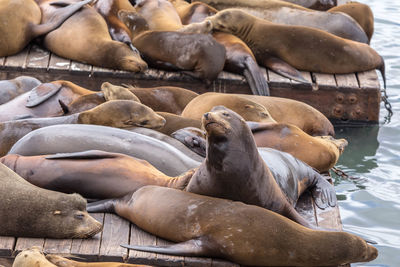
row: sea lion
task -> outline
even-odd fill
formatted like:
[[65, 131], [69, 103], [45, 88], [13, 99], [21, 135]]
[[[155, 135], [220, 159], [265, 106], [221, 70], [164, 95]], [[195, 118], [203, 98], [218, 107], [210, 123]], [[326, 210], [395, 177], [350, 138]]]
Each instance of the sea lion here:
[[165, 123], [164, 118], [157, 114], [148, 107], [136, 102], [125, 100], [114, 100], [102, 104], [92, 109], [71, 115], [59, 117], [24, 119], [4, 122], [0, 124], [0, 156], [5, 155], [17, 141], [30, 132], [43, 127], [60, 124], [91, 124], [123, 128], [127, 128], [135, 126], [151, 128], [157, 128], [162, 127]]
[[19, 95], [24, 93], [32, 89], [41, 83], [39, 80], [33, 77], [27, 76], [20, 76], [11, 80], [6, 80], [0, 81], [0, 105], [5, 103], [13, 99]]
[[185, 190], [193, 193], [229, 199], [260, 206], [278, 213], [306, 227], [312, 226], [298, 214], [294, 207], [299, 197], [305, 190], [310, 189], [315, 199], [320, 198], [317, 196], [323, 195], [321, 206], [336, 206], [336, 197], [333, 187], [320, 175], [310, 167], [289, 154], [274, 150], [269, 157], [271, 167], [265, 163], [258, 152], [251, 130], [243, 119], [236, 113], [222, 106], [216, 106], [209, 112], [204, 114], [202, 124], [207, 133], [207, 152], [206, 159], [195, 172]]
[[147, 136], [121, 129], [103, 126], [93, 125], [75, 125], [67, 124], [50, 126], [38, 129], [26, 135], [22, 138], [10, 149], [9, 154], [17, 154], [27, 156], [77, 152], [88, 150], [99, 150], [124, 154], [146, 160], [159, 170], [167, 175], [172, 176], [179, 175], [193, 168], [197, 167], [200, 163], [190, 158], [175, 148], [168, 144]]
[[[145, 231], [165, 239], [180, 243], [161, 247], [122, 245], [127, 248], [144, 251], [183, 256], [200, 256], [226, 259], [245, 266], [335, 266], [346, 263], [364, 261], [370, 261], [376, 258], [378, 254], [377, 249], [367, 243], [362, 239], [349, 233], [311, 230], [301, 226], [274, 212], [255, 206], [223, 199], [208, 197], [168, 188], [152, 186], [147, 186], [137, 190], [127, 202], [116, 202], [109, 206], [108, 211], [113, 211], [132, 222]], [[97, 203], [90, 203], [87, 210], [91, 210]]]
[[32, 0], [2, 0], [0, 6], [0, 34], [2, 38], [0, 42], [0, 57], [12, 55], [19, 52], [32, 40], [40, 35], [44, 35], [59, 27], [62, 23], [86, 4], [90, 3], [93, 0], [87, 0], [74, 3], [59, 9], [51, 13], [51, 17], [45, 22], [41, 21], [42, 16], [39, 6]]
[[[249, 47], [241, 40], [235, 36], [230, 34], [219, 32], [214, 32], [213, 36], [217, 41], [225, 47], [226, 53], [226, 57], [224, 69], [231, 72], [240, 74], [245, 76], [246, 79], [253, 94], [260, 95], [269, 95], [269, 88], [265, 76], [259, 67], [253, 54]], [[176, 9], [183, 24], [189, 24], [203, 21], [207, 17], [216, 14], [218, 11], [210, 6], [200, 2], [195, 2], [190, 4], [182, 0], [175, 0], [171, 2]]]
[[55, 265], [48, 261], [43, 253], [40, 249], [39, 247], [32, 247], [32, 248], [21, 251], [15, 258], [12, 267], [33, 267], [31, 266], [40, 267], [57, 267], [57, 265]]
[[350, 16], [355, 20], [358, 22], [358, 23], [363, 29], [367, 36], [369, 41], [368, 43], [369, 43], [372, 37], [374, 30], [374, 17], [373, 13], [371, 9], [368, 5], [362, 3], [356, 2], [352, 2], [334, 7], [328, 10], [328, 12], [342, 12]]
[[209, 92], [201, 95], [192, 100], [185, 108], [184, 112], [182, 112], [182, 116], [194, 119], [201, 119], [202, 114], [209, 111], [215, 106], [222, 105], [233, 110], [241, 115], [246, 121], [269, 122], [272, 120], [263, 120], [261, 116], [256, 116], [254, 111], [250, 112], [248, 108], [243, 108], [247, 104], [252, 105], [256, 103], [269, 111], [266, 117], [271, 117], [278, 122], [283, 123], [292, 124], [298, 127], [309, 135], [316, 136], [334, 135], [334, 128], [330, 121], [320, 112], [314, 108], [302, 102], [290, 99], [275, 97], [269, 97], [239, 94], [230, 94]]
[[307, 8], [312, 9], [318, 10], [325, 11], [337, 5], [337, 0], [282, 0], [284, 1], [292, 3], [298, 5], [300, 5]]
[[248, 121], [267, 122], [276, 122], [274, 118], [265, 107], [253, 101], [244, 98], [239, 95], [229, 94], [223, 94], [205, 93], [195, 98], [187, 104], [181, 115], [183, 117], [198, 120], [202, 118], [203, 114], [211, 110], [214, 106], [221, 105], [232, 110], [241, 115], [244, 119]]
[[141, 103], [140, 99], [133, 93], [128, 89], [126, 87], [114, 85], [108, 82], [104, 82], [101, 86], [101, 89], [104, 94], [104, 97], [106, 101], [113, 100], [122, 99], [135, 101]]
[[122, 197], [137, 190], [141, 187], [147, 185], [153, 185], [166, 186], [183, 190], [188, 183], [193, 171], [186, 172], [182, 176], [172, 177], [166, 175], [158, 170], [146, 161], [135, 158], [122, 154], [92, 150], [83, 152], [36, 156], [22, 156], [11, 154], [4, 157], [0, 158], [0, 162], [4, 164], [30, 183], [42, 188], [67, 193], [77, 193], [86, 198], [93, 199], [105, 199]]
[[157, 131], [167, 135], [171, 135], [174, 132], [182, 128], [188, 127], [192, 127], [201, 128], [201, 121], [196, 119], [187, 118], [182, 116], [169, 113], [165, 112], [157, 112], [157, 114], [163, 117], [166, 121], [165, 125], [155, 130], [157, 130]]
[[[210, 17], [201, 24], [206, 28], [210, 27], [206, 24], [213, 24], [213, 29], [233, 34], [240, 38], [250, 47], [259, 63], [270, 60], [271, 56], [279, 59], [287, 63], [291, 66], [299, 70], [322, 73], [340, 74], [358, 72], [377, 69], [381, 72], [384, 82], [384, 86], [386, 89], [386, 83], [384, 65], [384, 59], [372, 48], [366, 44], [344, 39], [323, 31], [303, 26], [283, 25], [269, 22], [258, 18], [238, 9], [226, 9]], [[264, 38], [267, 32], [269, 38]]]
[[[131, 50], [126, 44], [112, 40], [108, 30], [107, 24], [101, 15], [93, 7], [85, 6], [62, 24], [58, 29], [51, 32], [45, 36], [44, 41], [45, 47], [52, 52], [62, 57], [97, 66], [108, 68], [117, 69], [135, 72], [140, 72], [147, 69], [147, 64], [142, 60], [137, 52]], [[40, 6], [43, 13], [43, 20], [47, 21], [49, 15], [55, 7], [51, 6], [49, 2], [43, 2]]]
[[342, 13], [331, 13], [313, 10], [291, 3], [279, 0], [255, 0], [251, 1], [241, 0], [232, 1], [228, 0], [199, 0], [212, 6], [219, 10], [233, 8], [237, 8], [243, 11], [259, 18], [273, 23], [280, 24], [309, 27], [322, 30], [343, 38], [363, 43], [367, 43], [368, 39], [365, 33], [358, 23], [351, 17]]
[[57, 266], [62, 267], [151, 267], [148, 265], [140, 265], [124, 263], [110, 262], [81, 262], [75, 261], [56, 255], [48, 254], [50, 255], [46, 255], [46, 259]]
[[60, 101], [67, 105], [81, 96], [88, 94], [92, 94], [93, 92], [68, 81], [60, 80], [58, 81], [54, 81], [50, 83], [46, 83], [40, 84], [31, 90], [0, 106], [0, 122], [11, 120], [23, 117], [44, 117], [59, 116], [65, 113], [60, 105]]
[[96, 234], [101, 231], [102, 225], [86, 212], [86, 202], [82, 197], [77, 194], [66, 194], [39, 188], [29, 183], [8, 168], [4, 165], [0, 164], [1, 199], [0, 212], [0, 236], [28, 237], [53, 238], [87, 238]]

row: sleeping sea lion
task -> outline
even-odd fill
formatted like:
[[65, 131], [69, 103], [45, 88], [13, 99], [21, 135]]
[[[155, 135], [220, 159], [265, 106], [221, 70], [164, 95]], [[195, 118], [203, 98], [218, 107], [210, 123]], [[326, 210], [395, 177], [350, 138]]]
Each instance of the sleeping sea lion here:
[[172, 146], [156, 139], [126, 130], [104, 126], [77, 124], [61, 124], [38, 129], [26, 135], [22, 138], [10, 149], [9, 154], [17, 154], [25, 156], [42, 155], [61, 153], [81, 152], [88, 150], [100, 150], [110, 152], [120, 153], [146, 160], [152, 165], [165, 174], [171, 176], [179, 175], [187, 171], [200, 165], [200, 163], [190, 158]]
[[[245, 266], [335, 266], [347, 263], [363, 261], [370, 261], [376, 258], [378, 254], [378, 250], [357, 236], [343, 232], [317, 231], [308, 229], [291, 221], [286, 218], [268, 210], [255, 206], [223, 199], [203, 196], [168, 188], [152, 186], [147, 186], [137, 190], [129, 200], [122, 202], [115, 202], [107, 208], [132, 222], [145, 231], [165, 239], [181, 243], [165, 246], [142, 246], [122, 245], [130, 249], [174, 255], [220, 258], [226, 259]], [[96, 211], [96, 203], [90, 203], [87, 210]]]
[[24, 93], [32, 89], [41, 83], [39, 80], [33, 77], [27, 76], [20, 76], [11, 80], [6, 80], [0, 81], [0, 105], [5, 103], [13, 99], [19, 95]]
[[57, 191], [65, 193], [77, 193], [86, 198], [93, 199], [105, 199], [122, 197], [129, 193], [132, 193], [141, 187], [147, 185], [153, 185], [166, 186], [183, 190], [189, 181], [193, 171], [186, 172], [182, 176], [172, 177], [166, 175], [158, 170], [146, 161], [135, 158], [122, 154], [92, 150], [82, 152], [51, 155], [33, 156], [22, 156], [11, 154], [4, 157], [0, 158], [0, 162], [10, 168], [27, 181], [32, 184], [45, 189]]
[[8, 168], [4, 165], [0, 164], [1, 201], [0, 210], [0, 236], [28, 237], [51, 238], [87, 238], [96, 234], [101, 231], [102, 225], [86, 212], [86, 202], [82, 197], [77, 194], [66, 194], [48, 190], [42, 189], [29, 183]]
[[41, 22], [42, 16], [39, 6], [32, 0], [1, 0], [0, 5], [0, 34], [2, 37], [0, 43], [0, 57], [12, 55], [19, 52], [32, 40], [41, 35], [44, 35], [59, 27], [67, 19], [85, 5], [91, 2], [93, 0], [87, 0], [74, 3], [59, 9], [51, 13], [51, 17], [45, 22]]
[[207, 152], [206, 159], [195, 172], [185, 190], [194, 193], [239, 201], [249, 204], [260, 206], [278, 213], [306, 227], [312, 226], [298, 214], [294, 207], [299, 197], [305, 190], [310, 189], [315, 199], [322, 199], [318, 196], [323, 196], [321, 206], [336, 206], [336, 196], [333, 187], [322, 176], [307, 165], [286, 153], [272, 150], [267, 158], [271, 161], [267, 165], [259, 154], [251, 131], [244, 120], [236, 113], [222, 106], [216, 106], [209, 112], [204, 114], [202, 124], [207, 133]]
[[43, 127], [60, 124], [91, 124], [123, 128], [128, 128], [134, 126], [153, 128], [157, 128], [162, 127], [165, 123], [164, 118], [157, 114], [149, 108], [139, 103], [127, 100], [113, 100], [102, 104], [92, 109], [83, 112], [61, 117], [24, 119], [4, 122], [0, 124], [0, 156], [5, 155], [17, 141], [30, 132]]
[[212, 24], [213, 29], [233, 34], [241, 39], [250, 47], [259, 63], [270, 60], [271, 56], [279, 59], [287, 63], [291, 66], [299, 70], [322, 73], [341, 74], [365, 71], [377, 69], [381, 72], [384, 82], [384, 86], [386, 89], [386, 83], [384, 66], [384, 59], [372, 48], [366, 44], [344, 39], [323, 31], [303, 26], [284, 25], [272, 23], [258, 18], [238, 9], [226, 9], [210, 17], [201, 24], [206, 28], [210, 28], [208, 24]]

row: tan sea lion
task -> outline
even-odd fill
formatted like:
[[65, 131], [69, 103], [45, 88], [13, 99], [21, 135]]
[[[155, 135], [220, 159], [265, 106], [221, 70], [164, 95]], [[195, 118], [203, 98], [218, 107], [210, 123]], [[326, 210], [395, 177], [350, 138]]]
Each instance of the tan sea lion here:
[[[290, 99], [275, 97], [269, 97], [240, 94], [236, 94], [214, 93], [210, 92], [201, 95], [192, 100], [185, 108], [184, 112], [182, 112], [182, 116], [194, 119], [200, 119], [202, 115], [210, 110], [215, 106], [222, 105], [231, 109], [240, 114], [245, 120], [261, 122], [260, 117], [255, 117], [255, 112], [251, 112], [248, 115], [245, 105], [255, 103], [261, 105], [268, 110], [268, 115], [278, 122], [283, 123], [292, 124], [298, 127], [305, 132], [313, 136], [317, 136], [334, 135], [334, 130], [333, 126], [327, 118], [320, 112], [314, 108], [302, 102]], [[263, 121], [268, 123], [269, 120]]]
[[91, 124], [115, 127], [120, 128], [129, 128], [134, 126], [152, 128], [161, 128], [165, 123], [165, 119], [161, 116], [157, 114], [149, 108], [139, 103], [127, 100], [112, 100], [114, 101], [109, 101], [89, 110], [65, 116], [48, 118], [35, 118], [7, 121], [0, 124], [0, 156], [5, 155], [17, 141], [30, 132], [43, 127], [60, 124]]
[[4, 165], [0, 164], [1, 199], [0, 212], [0, 236], [28, 237], [53, 238], [87, 238], [92, 236], [101, 231], [102, 225], [86, 212], [86, 202], [81, 196], [74, 194], [69, 195], [39, 188], [29, 183], [8, 168]]
[[183, 117], [198, 120], [202, 118], [203, 114], [211, 110], [215, 106], [222, 105], [232, 110], [241, 115], [244, 119], [248, 121], [267, 122], [276, 122], [267, 109], [263, 106], [253, 101], [244, 98], [239, 95], [230, 94], [206, 93], [195, 98], [187, 104], [181, 115]]
[[141, 187], [147, 185], [153, 185], [166, 186], [183, 190], [189, 181], [193, 171], [189, 171], [181, 176], [171, 177], [166, 175], [151, 165], [147, 161], [117, 153], [113, 153], [94, 150], [74, 153], [67, 153], [52, 155], [30, 156], [8, 155], [4, 157], [0, 158], [0, 162], [7, 166], [30, 183], [42, 188], [67, 193], [77, 193], [86, 198], [93, 199], [105, 199], [122, 197], [129, 193], [132, 193]]
[[[101, 15], [92, 7], [86, 6], [76, 13], [67, 20], [57, 29], [46, 35], [44, 42], [45, 47], [52, 52], [62, 57], [93, 65], [107, 68], [118, 69], [135, 72], [140, 72], [147, 69], [147, 64], [141, 59], [139, 54], [131, 50], [127, 44], [112, 40], [108, 30], [107, 24]], [[43, 13], [43, 20], [47, 21], [49, 15], [55, 7], [51, 6], [48, 1], [41, 4], [41, 9]]]
[[[238, 202], [198, 195], [167, 188], [152, 186], [147, 186], [137, 190], [129, 201], [115, 202], [107, 208], [132, 222], [145, 231], [165, 239], [180, 243], [161, 247], [122, 245], [127, 248], [144, 251], [183, 256], [200, 256], [226, 259], [245, 266], [335, 266], [351, 262], [370, 261], [377, 257], [379, 251], [357, 236], [343, 232], [317, 231], [308, 229], [297, 224], [278, 214], [262, 208]], [[87, 210], [95, 210], [96, 203], [90, 203]]]
[[133, 93], [128, 89], [126, 87], [114, 85], [108, 82], [104, 82], [101, 86], [101, 89], [104, 94], [104, 97], [106, 101], [113, 100], [121, 100], [123, 99], [128, 100], [135, 101], [140, 103], [141, 102], [139, 98]]
[[155, 130], [167, 135], [171, 135], [174, 132], [182, 128], [188, 127], [192, 127], [201, 128], [201, 121], [196, 119], [187, 118], [182, 116], [170, 113], [164, 112], [157, 112], [157, 114], [163, 117], [166, 121], [165, 125]]
[[368, 37], [369, 43], [372, 37], [374, 30], [374, 17], [373, 13], [371, 9], [368, 5], [362, 3], [356, 2], [352, 2], [334, 7], [328, 10], [328, 12], [342, 12], [350, 16], [355, 20], [358, 22], [358, 23], [363, 29]]
[[0, 81], [0, 105], [5, 103], [13, 99], [19, 95], [24, 93], [32, 89], [41, 83], [39, 80], [33, 77], [27, 76], [20, 76], [16, 78], [11, 80], [6, 80]]
[[123, 263], [111, 262], [81, 262], [75, 261], [56, 255], [48, 254], [50, 255], [46, 255], [46, 259], [52, 263], [59, 267], [151, 267], [148, 265], [140, 265]]
[[385, 88], [386, 84], [384, 65], [384, 59], [372, 48], [366, 44], [344, 39], [320, 30], [302, 26], [284, 25], [272, 23], [258, 18], [238, 9], [226, 9], [210, 17], [201, 24], [206, 28], [210, 28], [208, 24], [212, 24], [214, 30], [218, 30], [236, 35], [241, 39], [250, 47], [259, 63], [270, 60], [271, 56], [279, 59], [299, 70], [322, 73], [340, 74], [358, 72], [377, 69], [382, 73]]
[[57, 28], [67, 19], [85, 5], [91, 2], [93, 0], [87, 0], [70, 4], [51, 13], [51, 17], [45, 22], [41, 21], [42, 16], [39, 6], [32, 0], [2, 0], [0, 3], [0, 34], [2, 37], [0, 43], [0, 57], [12, 55], [17, 53], [23, 49], [29, 42], [40, 35], [44, 35]]
[[45, 256], [42, 252], [39, 247], [32, 247], [32, 248], [21, 251], [15, 258], [12, 267], [33, 267], [31, 266], [40, 267], [57, 267], [57, 265], [55, 265], [48, 261]]

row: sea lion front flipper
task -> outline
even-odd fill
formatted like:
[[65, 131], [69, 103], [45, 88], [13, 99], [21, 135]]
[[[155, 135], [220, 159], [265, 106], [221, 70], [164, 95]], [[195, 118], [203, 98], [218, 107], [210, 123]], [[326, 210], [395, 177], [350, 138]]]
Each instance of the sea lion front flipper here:
[[62, 85], [57, 83], [58, 84], [48, 83], [42, 83], [31, 90], [29, 95], [25, 106], [29, 108], [34, 107], [44, 102], [51, 97], [57, 93], [62, 87]]
[[90, 150], [81, 152], [65, 153], [60, 153], [46, 156], [45, 159], [94, 159], [115, 158], [117, 157], [117, 155], [113, 153], [97, 150]]
[[270, 95], [269, 88], [268, 84], [264, 76], [262, 71], [258, 65], [254, 60], [252, 57], [248, 56], [245, 61], [245, 67], [243, 74], [245, 77], [253, 94], [255, 95], [268, 96]]
[[187, 241], [175, 244], [163, 246], [143, 246], [127, 245], [121, 244], [120, 246], [128, 249], [132, 249], [140, 251], [158, 253], [170, 255], [189, 256], [205, 256], [209, 257], [217, 254], [212, 249], [212, 248], [208, 246], [210, 242], [205, 241], [204, 238], [201, 237], [196, 239], [192, 239]]
[[315, 203], [320, 209], [324, 209], [330, 206], [331, 207], [335, 207], [337, 204], [337, 200], [335, 191], [333, 186], [325, 179], [321, 176], [319, 177], [315, 185], [311, 190], [312, 197], [314, 198]]
[[46, 23], [37, 25], [33, 25], [31, 30], [32, 34], [32, 38], [35, 38], [41, 35], [47, 34], [49, 32], [57, 28], [66, 20], [80, 9], [85, 5], [93, 1], [94, 0], [85, 0], [83, 1], [68, 4], [68, 1], [63, 1], [53, 2], [53, 5], [61, 7], [54, 12], [54, 13]]
[[284, 61], [276, 57], [270, 56], [269, 56], [260, 64], [283, 76], [296, 81], [304, 83], [311, 83], [305, 79], [298, 70], [293, 67]]

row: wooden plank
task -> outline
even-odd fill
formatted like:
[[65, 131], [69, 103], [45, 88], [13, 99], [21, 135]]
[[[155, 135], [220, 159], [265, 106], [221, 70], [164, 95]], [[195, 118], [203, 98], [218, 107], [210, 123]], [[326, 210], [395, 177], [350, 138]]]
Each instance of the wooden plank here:
[[210, 258], [192, 257], [184, 257], [184, 264], [185, 266], [198, 267], [211, 267], [212, 265], [212, 259]]
[[26, 62], [28, 54], [30, 49], [30, 45], [28, 45], [19, 53], [15, 55], [9, 56], [6, 58], [4, 66], [11, 68], [18, 70], [22, 70], [26, 68]]
[[371, 71], [361, 72], [357, 73], [358, 79], [360, 84], [360, 88], [363, 89], [372, 89], [381, 88], [381, 87], [376, 70], [369, 70]]
[[16, 255], [20, 252], [26, 249], [28, 249], [34, 246], [35, 246], [43, 248], [43, 247], [45, 243], [45, 239], [43, 238], [18, 238], [16, 244], [14, 251], [14, 255]]
[[[131, 223], [131, 233], [130, 237], [129, 244], [134, 245], [142, 245], [140, 246], [146, 245], [155, 246], [156, 244], [156, 237], [140, 229], [135, 225]], [[154, 253], [150, 253], [133, 250], [129, 250], [129, 256], [128, 261], [129, 263], [144, 264], [154, 264], [156, 261], [156, 254]]]
[[308, 83], [305, 83], [293, 80], [290, 80], [293, 89], [298, 90], [318, 90], [318, 89], [317, 85], [313, 82], [312, 77], [310, 72], [300, 71], [300, 73]]
[[71, 60], [60, 57], [53, 53], [51, 53], [50, 58], [49, 64], [48, 66], [48, 70], [53, 71], [65, 70], [69, 70], [71, 62]]
[[[84, 258], [87, 260], [94, 261], [98, 260], [100, 251], [100, 247], [102, 238], [102, 232], [100, 232], [93, 237], [88, 239], [73, 239], [71, 249], [71, 254]], [[89, 214], [98, 221], [104, 224], [104, 213], [91, 213], [93, 214]]]
[[311, 74], [315, 77], [314, 78], [315, 82], [317, 85], [319, 89], [330, 90], [337, 90], [337, 85], [335, 77], [333, 74], [314, 73]]
[[8, 257], [12, 255], [13, 250], [16, 240], [16, 238], [12, 237], [0, 236], [0, 256], [3, 257]]
[[[274, 89], [290, 88], [292, 87], [290, 79], [289, 79], [278, 74], [268, 69], [267, 74], [268, 72], [268, 79], [270, 87], [271, 93], [275, 90]], [[273, 95], [275, 95], [274, 93]]]
[[52, 254], [65, 255], [69, 255], [71, 251], [72, 239], [54, 239], [46, 238], [45, 241], [43, 252], [47, 254]]
[[36, 70], [38, 69], [43, 70], [47, 70], [49, 63], [50, 58], [50, 54], [49, 51], [42, 48], [35, 44], [33, 44], [28, 55], [27, 60], [27, 68], [35, 69]]
[[70, 71], [73, 72], [77, 72], [81, 74], [87, 74], [87, 75], [91, 74], [93, 66], [91, 65], [90, 65], [75, 61], [72, 60], [70, 66]]
[[120, 244], [127, 244], [129, 241], [129, 237], [130, 229], [128, 221], [114, 214], [106, 213], [104, 218], [103, 231], [100, 249], [100, 261], [114, 261], [123, 262], [127, 257], [127, 249], [121, 247]]
[[339, 88], [349, 88], [358, 89], [359, 87], [358, 81], [356, 75], [353, 73], [349, 74], [335, 74], [336, 81]]
[[[157, 264], [164, 266], [181, 266], [184, 261], [184, 257], [182, 256], [177, 256], [161, 254], [157, 254]], [[170, 242], [169, 242], [165, 240], [158, 237], [156, 237], [156, 245], [158, 246], [162, 246], [172, 244], [174, 243]]]

